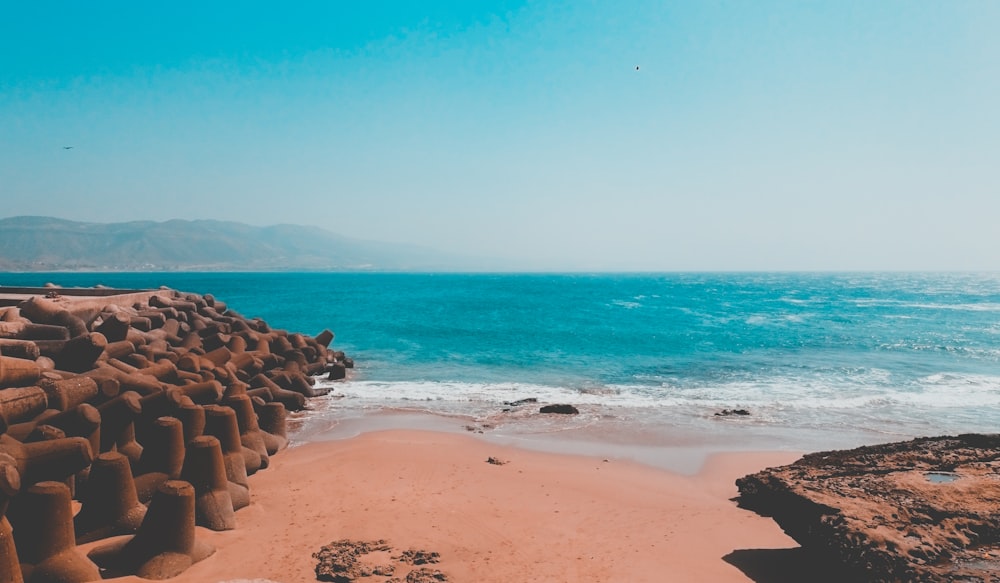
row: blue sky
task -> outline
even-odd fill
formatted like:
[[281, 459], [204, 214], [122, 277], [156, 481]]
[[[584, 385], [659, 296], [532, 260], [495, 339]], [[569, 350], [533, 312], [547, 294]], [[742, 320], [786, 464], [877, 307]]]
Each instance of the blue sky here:
[[357, 238], [403, 242], [500, 259], [517, 268], [621, 270], [1000, 269], [1000, 34], [1000, 2], [631, 2], [320, 2], [281, 6], [271, 3], [7, 3], [0, 19], [0, 198], [4, 215], [51, 215], [86, 221], [214, 218], [258, 224], [307, 223]]

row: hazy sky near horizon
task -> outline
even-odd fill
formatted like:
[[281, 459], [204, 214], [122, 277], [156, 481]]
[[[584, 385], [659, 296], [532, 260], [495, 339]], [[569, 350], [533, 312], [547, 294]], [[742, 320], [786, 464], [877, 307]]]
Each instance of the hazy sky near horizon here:
[[157, 5], [129, 2], [16, 2], [4, 6], [0, 31], [0, 216], [49, 215], [86, 222], [212, 218], [257, 224], [310, 223], [350, 237], [407, 243], [503, 259], [515, 268], [619, 270], [968, 270], [1000, 268], [1000, 2], [860, 2], [456, 1], [309, 2], [290, 7], [260, 2], [179, 2]]

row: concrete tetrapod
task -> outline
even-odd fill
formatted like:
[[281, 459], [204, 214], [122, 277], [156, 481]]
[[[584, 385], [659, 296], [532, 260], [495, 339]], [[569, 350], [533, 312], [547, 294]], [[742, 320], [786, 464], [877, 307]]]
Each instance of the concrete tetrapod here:
[[35, 323], [63, 326], [69, 330], [71, 337], [77, 337], [87, 333], [87, 328], [82, 319], [73, 315], [62, 305], [52, 300], [38, 296], [34, 296], [22, 302], [18, 305], [21, 315]]
[[127, 456], [132, 464], [137, 464], [141, 457], [142, 447], [136, 439], [134, 423], [129, 423], [118, 437], [115, 443], [115, 450]]
[[[58, 325], [53, 325], [35, 324], [20, 322], [16, 322], [3, 327], [9, 329], [11, 325], [17, 330], [11, 337], [16, 339], [46, 342], [51, 341], [65, 341], [71, 338], [70, 332], [66, 327]], [[45, 351], [39, 343], [40, 350], [43, 355]], [[11, 336], [5, 333], [4, 336]]]
[[105, 348], [105, 353], [109, 359], [122, 359], [132, 354], [137, 350], [134, 344], [126, 340], [121, 340], [114, 342], [109, 342]]
[[182, 422], [185, 443], [204, 433], [206, 421], [205, 412], [202, 406], [196, 404], [187, 397], [186, 401], [182, 401], [180, 408], [175, 412], [175, 416]]
[[73, 520], [78, 543], [83, 543], [112, 536], [135, 533], [140, 525], [146, 513], [146, 507], [139, 502], [128, 459], [122, 454], [115, 452], [108, 452], [98, 455], [92, 464], [86, 487], [83, 491], [81, 497], [82, 508]]
[[8, 512], [21, 565], [21, 570], [26, 583], [82, 583], [101, 579], [96, 565], [76, 550], [73, 526], [72, 502], [69, 488], [63, 482], [43, 481], [32, 486], [18, 496], [16, 505], [12, 505]]
[[270, 452], [263, 433], [259, 427], [251, 398], [246, 395], [235, 395], [225, 399], [223, 404], [228, 406], [235, 412], [241, 439], [244, 446], [257, 452], [262, 458], [262, 468], [267, 468]]
[[85, 437], [90, 444], [92, 452], [98, 452], [100, 447], [100, 435], [101, 417], [99, 411], [90, 404], [84, 403], [62, 412], [49, 409], [37, 418], [38, 423], [43, 423], [61, 429], [70, 437]]
[[325, 329], [320, 333], [316, 336], [314, 340], [319, 344], [325, 348], [328, 348], [331, 342], [333, 341], [335, 336], [333, 332], [328, 329]]
[[131, 391], [126, 391], [98, 406], [102, 421], [101, 432], [101, 451], [110, 451], [115, 445], [117, 439], [125, 429], [131, 423], [138, 417], [142, 410], [141, 397], [138, 393]]
[[133, 466], [137, 494], [140, 501], [146, 504], [150, 501], [160, 484], [168, 480], [180, 478], [186, 453], [184, 444], [183, 427], [181, 421], [172, 417], [160, 417], [153, 424], [148, 431], [138, 463]]
[[23, 578], [14, 541], [12, 528], [6, 517], [6, 513], [10, 498], [19, 492], [21, 488], [19, 474], [12, 459], [0, 453], [0, 583], [23, 583]]
[[[99, 411], [91, 405], [84, 403], [61, 413], [54, 410], [47, 410], [35, 420], [40, 424], [45, 424], [62, 430], [67, 437], [81, 437], [87, 439], [93, 455], [100, 451], [100, 435], [101, 417]], [[74, 496], [78, 493], [80, 488], [85, 486], [90, 470], [89, 466], [75, 473], [75, 481], [76, 489]]]
[[117, 382], [121, 392], [132, 391], [145, 395], [157, 393], [164, 390], [164, 385], [153, 376], [138, 374], [134, 371], [123, 370], [129, 365], [111, 358], [107, 363], [99, 362], [97, 367], [84, 373], [84, 376], [93, 377], [99, 384], [113, 380]]
[[286, 410], [283, 404], [279, 402], [268, 402], [255, 407], [258, 417], [258, 422], [265, 440], [269, 453], [273, 454], [286, 448], [288, 443], [286, 424]]
[[0, 387], [11, 387], [31, 385], [39, 379], [41, 374], [41, 370], [37, 364], [32, 360], [11, 357], [9, 356], [0, 356]]
[[245, 475], [252, 475], [264, 467], [261, 456], [254, 450], [248, 448], [242, 444], [236, 413], [230, 407], [215, 405], [208, 405], [204, 406], [206, 416], [206, 423], [204, 434], [215, 436], [220, 440], [224, 452], [227, 456], [237, 454], [242, 457]]
[[271, 392], [273, 400], [283, 403], [287, 411], [298, 411], [304, 409], [306, 404], [306, 398], [303, 394], [283, 389], [262, 373], [251, 378], [249, 382], [250, 386], [256, 388], [267, 388]]
[[229, 483], [228, 487], [236, 511], [246, 506], [250, 503], [248, 476], [245, 453], [257, 455], [243, 447], [240, 441], [234, 412], [227, 407], [219, 406], [207, 406], [204, 408], [206, 415], [206, 435], [213, 435], [219, 440], [223, 455], [226, 476]]
[[98, 326], [94, 327], [93, 331], [102, 333], [110, 343], [125, 341], [127, 337], [130, 326], [130, 318], [126, 313], [119, 312], [103, 315], [103, 320]]
[[150, 432], [156, 432], [153, 427], [158, 419], [164, 417], [175, 417], [186, 397], [176, 388], [172, 388], [166, 391], [145, 396], [140, 401], [141, 413], [134, 422], [136, 437], [145, 448]]
[[99, 393], [99, 386], [93, 378], [81, 376], [77, 376], [66, 379], [57, 380], [49, 379], [42, 379], [39, 384], [46, 394], [49, 408], [61, 411], [66, 411], [95, 398]]
[[211, 436], [200, 436], [188, 443], [181, 479], [188, 481], [195, 488], [196, 496], [195, 518], [196, 524], [217, 531], [235, 529], [235, 508], [229, 492], [228, 483], [221, 447], [218, 439]]
[[44, 390], [39, 387], [33, 387], [5, 388], [0, 390], [0, 413], [8, 423], [15, 423], [30, 420], [45, 411], [48, 405], [48, 398]]
[[195, 488], [187, 482], [173, 480], [163, 483], [154, 496], [146, 516], [136, 535], [130, 538], [93, 549], [88, 556], [102, 569], [104, 578], [130, 575], [157, 580], [167, 579], [178, 575], [194, 564], [206, 558], [215, 552], [215, 548], [195, 538]]
[[0, 355], [9, 357], [13, 357], [30, 361], [35, 361], [41, 354], [37, 345], [33, 341], [4, 338], [0, 338]]
[[55, 357], [56, 365], [59, 370], [80, 373], [91, 369], [96, 361], [104, 351], [108, 341], [100, 332], [91, 332], [84, 335], [75, 337], [67, 341], [62, 349]]
[[41, 481], [56, 480], [64, 480], [90, 465], [92, 460], [92, 455], [89, 443], [85, 438], [73, 437], [24, 444], [7, 435], [0, 435], [0, 464], [6, 454], [17, 469], [21, 484], [25, 487]]

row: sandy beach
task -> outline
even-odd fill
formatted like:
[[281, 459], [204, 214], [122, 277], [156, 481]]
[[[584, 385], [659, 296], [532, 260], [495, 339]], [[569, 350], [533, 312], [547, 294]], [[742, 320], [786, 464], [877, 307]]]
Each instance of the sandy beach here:
[[[734, 479], [754, 470], [793, 461], [798, 455], [786, 452], [717, 454], [710, 456], [699, 473], [688, 477], [622, 460], [544, 453], [492, 444], [472, 436], [417, 430], [392, 430], [366, 433], [351, 439], [310, 443], [291, 449], [274, 458], [272, 467], [251, 477], [251, 506], [237, 513], [237, 530], [217, 533], [198, 527], [199, 538], [216, 546], [218, 552], [173, 580], [179, 583], [263, 579], [286, 583], [315, 580], [313, 553], [334, 540], [386, 540], [396, 553], [412, 548], [438, 552], [442, 560], [431, 566], [458, 582], [581, 581], [752, 581], [745, 571], [757, 552], [797, 547], [772, 521], [736, 507]], [[395, 576], [405, 578], [410, 567], [398, 563]], [[369, 557], [388, 564], [390, 552]], [[500, 466], [486, 462], [489, 457], [506, 462]], [[364, 581], [383, 581], [388, 578], [373, 576]], [[136, 577], [115, 580], [138, 582]]]

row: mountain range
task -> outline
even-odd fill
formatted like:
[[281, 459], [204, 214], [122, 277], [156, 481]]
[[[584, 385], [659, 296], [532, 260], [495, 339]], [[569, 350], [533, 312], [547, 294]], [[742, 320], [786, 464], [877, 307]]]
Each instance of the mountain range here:
[[23, 216], [0, 219], [0, 271], [396, 271], [443, 271], [476, 270], [477, 260], [414, 246], [352, 239], [317, 227], [282, 224], [262, 227], [227, 221], [199, 220], [138, 221], [115, 223], [87, 223], [48, 217]]

